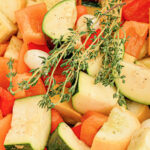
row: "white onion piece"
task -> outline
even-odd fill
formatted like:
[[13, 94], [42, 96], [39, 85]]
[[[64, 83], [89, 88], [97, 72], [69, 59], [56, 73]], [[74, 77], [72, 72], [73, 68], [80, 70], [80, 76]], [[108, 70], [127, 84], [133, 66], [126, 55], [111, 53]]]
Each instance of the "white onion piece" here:
[[77, 27], [76, 25], [77, 30], [79, 33], [82, 32], [87, 32], [88, 31], [87, 24], [87, 19], [85, 18], [91, 19], [94, 25], [93, 24], [93, 29], [96, 30], [100, 28], [99, 21], [97, 21], [97, 18], [95, 16], [91, 15], [84, 15], [80, 17], [77, 22]]
[[24, 57], [24, 61], [27, 66], [31, 69], [35, 69], [40, 67], [42, 64], [43, 59], [39, 57], [43, 57], [47, 58], [49, 56], [48, 53], [42, 51], [40, 50], [34, 49], [32, 50], [27, 51]]
[[144, 128], [150, 128], [150, 119], [148, 119], [143, 122], [142, 123], [141, 127]]

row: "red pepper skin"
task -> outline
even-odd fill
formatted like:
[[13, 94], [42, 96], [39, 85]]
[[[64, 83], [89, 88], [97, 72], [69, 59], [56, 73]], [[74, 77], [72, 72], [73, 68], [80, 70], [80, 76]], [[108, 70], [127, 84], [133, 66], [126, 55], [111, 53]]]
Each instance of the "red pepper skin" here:
[[48, 47], [46, 46], [48, 45], [38, 45], [33, 43], [29, 43], [28, 46], [29, 51], [30, 50], [35, 49], [41, 50], [47, 53], [51, 52], [50, 51]]
[[[97, 29], [95, 32], [95, 33], [92, 34], [87, 41], [85, 45], [85, 49], [86, 49], [92, 44], [94, 39], [95, 39], [95, 35], [97, 38], [98, 36], [101, 32], [101, 29]], [[84, 43], [86, 39], [84, 39], [83, 42]]]
[[76, 136], [80, 139], [81, 126], [83, 125], [80, 124], [72, 128], [73, 131]]
[[59, 124], [59, 123], [64, 122], [63, 119], [58, 111], [54, 109], [51, 109], [51, 132], [49, 133], [53, 133]]
[[1, 87], [0, 88], [0, 109], [2, 112], [2, 114], [4, 117], [10, 113], [12, 113], [12, 111], [15, 99], [13, 95], [12, 95], [6, 90]]
[[150, 0], [135, 0], [131, 1], [130, 3], [130, 0], [128, 4], [123, 7], [123, 12], [122, 10], [123, 17], [124, 19], [130, 21], [130, 20], [139, 22], [148, 23], [149, 21], [149, 12], [150, 4]]

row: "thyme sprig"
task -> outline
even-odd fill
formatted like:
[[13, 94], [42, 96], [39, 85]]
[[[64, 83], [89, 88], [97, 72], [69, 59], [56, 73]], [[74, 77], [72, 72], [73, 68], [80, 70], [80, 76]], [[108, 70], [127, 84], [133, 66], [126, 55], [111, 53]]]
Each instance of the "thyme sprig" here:
[[16, 74], [16, 72], [14, 72], [13, 67], [14, 59], [10, 58], [7, 64], [10, 71], [6, 76], [9, 78], [10, 82], [8, 89], [8, 92], [9, 90], [11, 94], [14, 95], [15, 95], [15, 92], [11, 89], [13, 89], [13, 85], [12, 82], [13, 78]]
[[[100, 21], [101, 33], [93, 38], [91, 44], [87, 49], [85, 45], [92, 35], [96, 33], [94, 29], [94, 25], [90, 19], [87, 19], [87, 23], [88, 31], [79, 33], [77, 30], [69, 29], [70, 33], [68, 37], [61, 36], [60, 39], [54, 39], [53, 42], [55, 46], [53, 50], [50, 51], [50, 54], [47, 59], [43, 58], [42, 66], [39, 68], [31, 70], [32, 74], [28, 81], [23, 81], [20, 83], [18, 83], [20, 89], [28, 89], [36, 84], [38, 80], [42, 76], [46, 78], [45, 83], [47, 87], [47, 93], [43, 97], [43, 98], [39, 103], [40, 107], [45, 107], [48, 109], [55, 107], [59, 103], [70, 100], [71, 96], [75, 94], [78, 82], [79, 76], [80, 71], [86, 71], [88, 67], [88, 61], [97, 57], [99, 53], [103, 56], [102, 64], [102, 68], [96, 78], [94, 83], [101, 83], [106, 86], [111, 85], [109, 86], [114, 86], [115, 80], [117, 78], [125, 78], [119, 74], [121, 74], [121, 70], [123, 66], [120, 63], [123, 56], [124, 46], [126, 39], [120, 39], [119, 36], [120, 23], [118, 22], [118, 18], [120, 18], [120, 10], [117, 15], [111, 12], [115, 9], [119, 9], [125, 4], [123, 3], [118, 4], [118, 0], [113, 0], [113, 3], [110, 3], [105, 12], [101, 11], [96, 11], [95, 16], [97, 19], [96, 23]], [[64, 82], [60, 82], [57, 86], [54, 76], [56, 70], [59, 65], [61, 60], [64, 62], [60, 66], [65, 68], [62, 73], [66, 78]], [[77, 41], [85, 34], [88, 35], [83, 44], [76, 48]], [[118, 98], [119, 104], [126, 104], [123, 100], [123, 96], [121, 96], [119, 92], [113, 96]], [[65, 92], [65, 86], [71, 81], [72, 85], [69, 89], [68, 93]], [[52, 100], [52, 97], [57, 96], [55, 95], [59, 95], [59, 100], [55, 104]], [[13, 93], [11, 84], [9, 90]]]

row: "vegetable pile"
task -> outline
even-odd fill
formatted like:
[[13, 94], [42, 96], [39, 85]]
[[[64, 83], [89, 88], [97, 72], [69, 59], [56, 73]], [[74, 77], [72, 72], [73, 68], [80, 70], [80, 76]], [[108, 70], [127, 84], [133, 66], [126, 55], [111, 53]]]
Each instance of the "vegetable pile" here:
[[91, 150], [149, 150], [150, 148], [146, 138], [150, 138], [150, 110], [148, 105], [150, 105], [150, 54], [149, 21], [150, 15], [149, 11], [150, 5], [150, 0], [106, 0], [101, 1], [77, 0], [0, 0], [0, 104], [0, 150]]

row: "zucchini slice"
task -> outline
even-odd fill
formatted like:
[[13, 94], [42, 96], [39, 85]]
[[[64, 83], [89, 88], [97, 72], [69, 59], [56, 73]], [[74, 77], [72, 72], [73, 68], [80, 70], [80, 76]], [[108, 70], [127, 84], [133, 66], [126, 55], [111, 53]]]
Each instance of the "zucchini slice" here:
[[89, 60], [88, 63], [87, 73], [92, 76], [96, 76], [99, 72], [102, 67], [102, 55], [99, 54], [96, 58]]
[[41, 108], [39, 107], [38, 102], [42, 99], [42, 95], [40, 95], [38, 96], [29, 97], [25, 98], [16, 100], [14, 104], [12, 121], [11, 126], [11, 128], [8, 133], [5, 140], [4, 145], [6, 149], [7, 150], [13, 149], [14, 150], [19, 150], [17, 149], [26, 150], [44, 150], [45, 147], [47, 143], [50, 131], [51, 125], [51, 110], [47, 111], [47, 109]]
[[42, 29], [45, 34], [52, 39], [58, 39], [62, 36], [64, 36], [64, 39], [68, 36], [70, 31], [67, 29], [72, 28], [73, 28], [75, 24], [77, 17], [76, 3], [75, 0], [64, 0], [58, 3], [48, 11], [49, 12], [45, 15], [42, 26]]
[[90, 150], [90, 148], [81, 141], [78, 139], [69, 126], [65, 123], [60, 123], [56, 130], [54, 132], [49, 141], [48, 146], [48, 150]]
[[150, 105], [150, 92], [149, 94], [150, 87], [150, 70], [136, 65], [132, 63], [124, 62], [122, 62], [123, 67], [124, 66], [120, 74], [125, 76], [125, 83], [122, 82], [122, 79], [118, 79], [115, 81], [116, 85], [119, 89], [121, 93], [129, 99], [146, 105]]
[[82, 72], [81, 71], [79, 75], [78, 88], [78, 93], [75, 94], [72, 98], [72, 103], [75, 110], [83, 114], [87, 112], [88, 111], [97, 111], [102, 113], [109, 114], [109, 113], [113, 107], [117, 104], [117, 99], [115, 98], [113, 98], [113, 96], [116, 91], [116, 89], [109, 86], [106, 87], [100, 83], [96, 84], [94, 82], [94, 78], [90, 76], [89, 75]]

